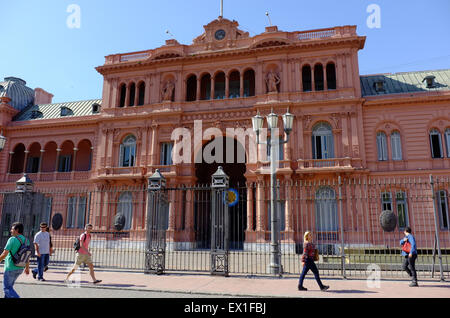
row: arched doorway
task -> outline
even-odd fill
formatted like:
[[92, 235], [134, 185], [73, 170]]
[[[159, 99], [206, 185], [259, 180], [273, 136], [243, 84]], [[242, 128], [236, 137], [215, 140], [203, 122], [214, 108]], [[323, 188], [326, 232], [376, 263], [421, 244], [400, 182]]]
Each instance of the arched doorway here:
[[[211, 188], [212, 176], [217, 170], [219, 166], [222, 166], [224, 171], [229, 177], [229, 187], [235, 190], [238, 194], [238, 200], [236, 204], [231, 204], [229, 208], [230, 222], [229, 236], [230, 240], [230, 249], [243, 249], [243, 244], [245, 240], [245, 230], [247, 226], [247, 195], [246, 180], [244, 175], [246, 170], [245, 149], [237, 140], [224, 137], [219, 137], [203, 145], [201, 153], [195, 154], [202, 157], [201, 163], [195, 163], [195, 172], [197, 179], [197, 188], [194, 199], [194, 226], [196, 234], [196, 242], [198, 248], [210, 248], [211, 236]], [[217, 160], [208, 164], [209, 160], [202, 155], [212, 154]], [[216, 157], [215, 151], [219, 151], [220, 146], [223, 152]], [[231, 150], [231, 145], [233, 145], [233, 152], [234, 156], [230, 156]], [[230, 154], [227, 159], [227, 149]]]

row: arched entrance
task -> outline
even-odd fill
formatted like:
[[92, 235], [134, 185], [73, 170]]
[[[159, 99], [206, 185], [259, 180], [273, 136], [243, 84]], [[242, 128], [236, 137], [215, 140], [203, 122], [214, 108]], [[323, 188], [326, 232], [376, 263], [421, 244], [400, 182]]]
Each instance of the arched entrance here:
[[[219, 166], [222, 166], [224, 171], [229, 177], [229, 187], [237, 191], [239, 197], [237, 203], [230, 205], [229, 209], [230, 217], [230, 227], [229, 231], [230, 245], [230, 249], [243, 249], [243, 244], [245, 240], [245, 230], [247, 226], [247, 198], [246, 180], [244, 176], [246, 169], [245, 150], [241, 144], [235, 139], [230, 139], [223, 136], [220, 140], [217, 138], [203, 145], [202, 152], [195, 155], [199, 156], [203, 154], [201, 163], [195, 163], [195, 172], [197, 179], [197, 189], [195, 193], [194, 214], [195, 219], [194, 226], [196, 234], [196, 242], [198, 248], [210, 248], [211, 234], [211, 188], [212, 176], [217, 170]], [[207, 158], [209, 153], [218, 160], [212, 162]], [[219, 151], [221, 145], [222, 153], [216, 155], [215, 151]], [[231, 145], [233, 145], [233, 150], [234, 156], [231, 156]], [[227, 161], [227, 148], [229, 153], [229, 157]]]

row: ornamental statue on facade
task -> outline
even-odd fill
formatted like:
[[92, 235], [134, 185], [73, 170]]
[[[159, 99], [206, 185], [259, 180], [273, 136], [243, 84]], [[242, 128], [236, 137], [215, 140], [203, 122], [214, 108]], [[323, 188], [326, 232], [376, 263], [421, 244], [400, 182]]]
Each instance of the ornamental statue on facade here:
[[274, 71], [270, 70], [266, 75], [265, 82], [266, 80], [267, 88], [267, 92], [270, 93], [274, 93], [272, 92], [278, 93], [278, 84], [279, 84], [281, 80], [279, 75]]
[[171, 80], [168, 80], [163, 87], [162, 92], [162, 101], [172, 101], [173, 93], [174, 93], [175, 85]]

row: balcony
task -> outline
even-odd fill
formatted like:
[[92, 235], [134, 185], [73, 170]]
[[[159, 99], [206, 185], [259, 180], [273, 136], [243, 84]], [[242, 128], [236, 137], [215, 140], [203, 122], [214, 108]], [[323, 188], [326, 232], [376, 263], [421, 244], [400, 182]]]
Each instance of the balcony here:
[[[91, 171], [73, 171], [69, 172], [51, 172], [31, 173], [27, 173], [28, 177], [34, 182], [43, 182], [66, 181], [74, 181], [89, 180], [91, 177]], [[23, 175], [23, 173], [13, 174], [8, 173], [6, 176], [6, 182], [15, 182], [20, 179]]]
[[309, 173], [332, 172], [350, 172], [355, 170], [355, 163], [351, 158], [347, 157], [345, 158], [341, 158], [319, 159], [301, 159], [297, 160], [298, 164], [297, 173]]
[[146, 178], [152, 175], [157, 169], [166, 177], [173, 176], [177, 175], [177, 170], [175, 165], [153, 165], [155, 166], [142, 167], [144, 166], [134, 167], [112, 167], [102, 168], [98, 170], [98, 178], [103, 179], [139, 179]]

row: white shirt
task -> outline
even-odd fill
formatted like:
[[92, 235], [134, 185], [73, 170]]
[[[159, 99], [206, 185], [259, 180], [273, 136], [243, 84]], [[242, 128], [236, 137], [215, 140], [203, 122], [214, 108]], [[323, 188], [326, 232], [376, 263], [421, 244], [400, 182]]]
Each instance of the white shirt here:
[[34, 239], [34, 243], [38, 245], [39, 247], [39, 253], [42, 254], [50, 254], [50, 237], [49, 233], [45, 231], [45, 232], [40, 231], [35, 235]]

